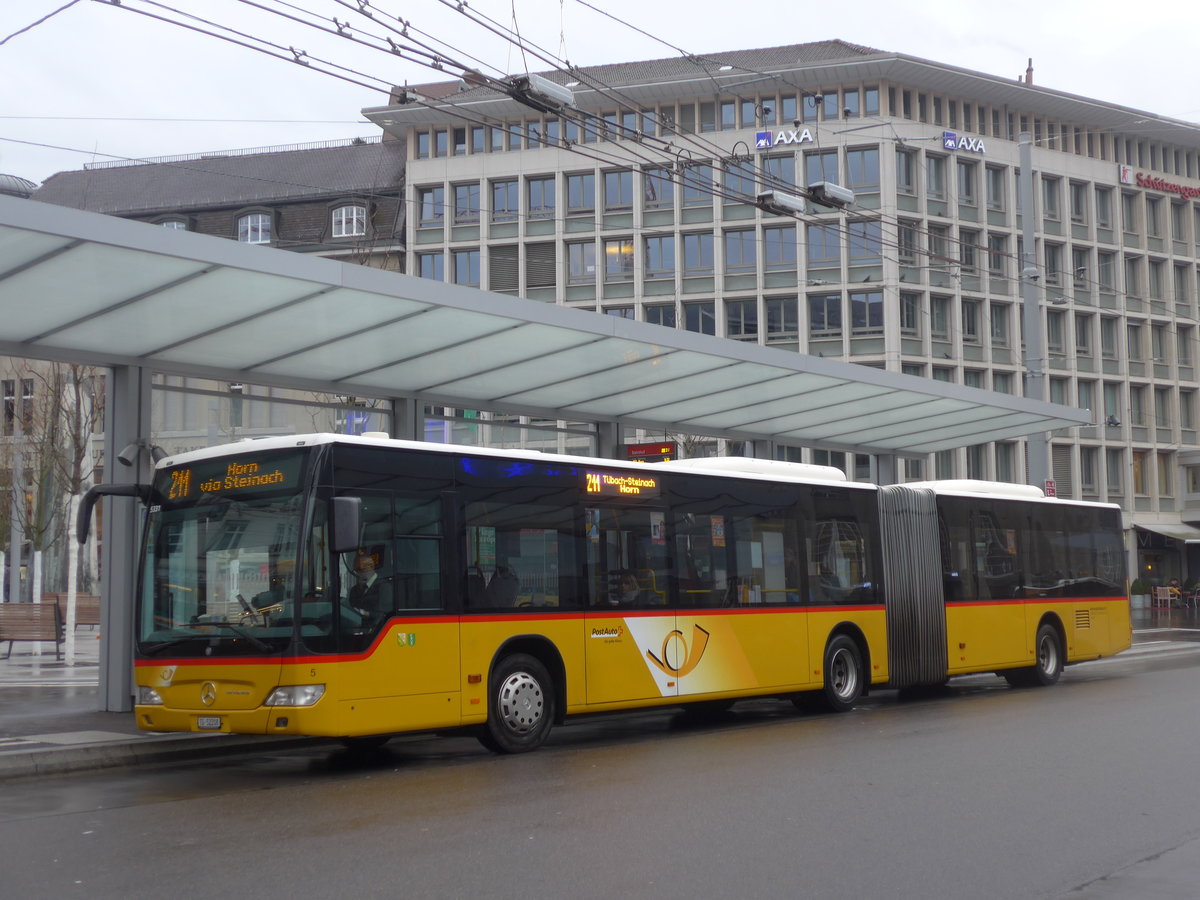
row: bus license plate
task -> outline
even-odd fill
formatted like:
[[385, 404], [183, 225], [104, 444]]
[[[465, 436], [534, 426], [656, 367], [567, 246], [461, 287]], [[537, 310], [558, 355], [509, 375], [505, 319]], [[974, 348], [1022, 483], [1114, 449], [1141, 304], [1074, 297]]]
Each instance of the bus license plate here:
[[217, 716], [199, 716], [197, 723], [198, 728], [202, 730], [220, 730], [221, 726], [221, 717]]

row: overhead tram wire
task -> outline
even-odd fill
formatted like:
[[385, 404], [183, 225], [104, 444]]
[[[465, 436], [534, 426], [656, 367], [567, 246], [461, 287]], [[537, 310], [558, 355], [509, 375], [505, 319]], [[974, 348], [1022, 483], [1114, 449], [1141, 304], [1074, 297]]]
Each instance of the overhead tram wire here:
[[[391, 96], [394, 85], [388, 80], [347, 69], [334, 63], [305, 54], [303, 59], [291, 48], [287, 48], [293, 56], [288, 56], [196, 27], [185, 22], [180, 22], [123, 4], [113, 3], [120, 8], [203, 34], [219, 38], [249, 49], [264, 53], [275, 58], [290, 62], [298, 62], [318, 73], [331, 75], [359, 86], [386, 93]], [[445, 74], [445, 64], [462, 69], [466, 68], [449, 57], [437, 57], [433, 54], [420, 54], [435, 57], [429, 63], [419, 59], [406, 59], [390, 40], [389, 49], [358, 39], [339, 27], [332, 31], [323, 24], [303, 20], [289, 14], [268, 8], [251, 0], [238, 0], [246, 4], [329, 34], [349, 39], [375, 50], [404, 58], [408, 61], [431, 68]], [[682, 166], [679, 175], [679, 182], [682, 187], [691, 187], [716, 198], [755, 205], [755, 197], [716, 188], [715, 183], [687, 179], [688, 166]], [[444, 112], [471, 124], [502, 128], [508, 133], [512, 133], [505, 122], [486, 117], [473, 117], [463, 112], [453, 102], [430, 103], [412, 98], [409, 102], [415, 102], [432, 110]], [[565, 149], [603, 164], [616, 165], [628, 165], [631, 161], [624, 157], [584, 151], [578, 143], [570, 143]], [[850, 238], [856, 237], [849, 228], [841, 224], [840, 218], [834, 221], [806, 218], [795, 212], [791, 217], [800, 222], [823, 227]], [[679, 137], [696, 145], [720, 159], [724, 149], [697, 139], [687, 131], [672, 131]], [[373, 79], [386, 87], [364, 83], [341, 74], [313, 67], [314, 61]], [[669, 160], [655, 158], [631, 151], [631, 146], [627, 144], [623, 147], [629, 154], [647, 165], [665, 168]], [[201, 21], [213, 27], [233, 32], [234, 30], [150, 0], [140, 0], [145, 3]], [[796, 185], [776, 179], [764, 172], [759, 180], [763, 183], [774, 183], [785, 189], [794, 189]], [[279, 50], [285, 49], [280, 45], [253, 36], [237, 33], [241, 36]], [[609, 124], [601, 117], [582, 111], [578, 111], [581, 116], [605, 127]], [[879, 241], [880, 248], [900, 249], [898, 243], [885, 240], [881, 235]], [[606, 91], [619, 94], [598, 81], [600, 93]], [[884, 222], [885, 218], [877, 214], [865, 220]], [[935, 258], [935, 254], [925, 250], [917, 250], [920, 254]], [[958, 264], [955, 260], [945, 257], [939, 257], [949, 264]], [[539, 51], [538, 56], [552, 65], [553, 60], [545, 58]], [[507, 40], [513, 40], [509, 35], [500, 34]], [[626, 131], [623, 126], [617, 126], [620, 131]], [[448, 111], [447, 106], [454, 108], [454, 112]], [[587, 122], [578, 122], [582, 128]], [[101, 0], [111, 4], [114, 0]], [[607, 142], [599, 141], [598, 146]], [[542, 139], [543, 144], [550, 143]], [[635, 139], [630, 143], [639, 143]], [[497, 33], [503, 32], [502, 27]], [[377, 36], [369, 35], [378, 40]], [[448, 4], [448, 0], [441, 1]]]

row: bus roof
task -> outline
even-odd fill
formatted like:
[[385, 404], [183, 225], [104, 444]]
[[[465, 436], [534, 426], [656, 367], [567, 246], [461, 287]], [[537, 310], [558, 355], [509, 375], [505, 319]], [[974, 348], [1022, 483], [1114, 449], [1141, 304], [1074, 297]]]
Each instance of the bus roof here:
[[306, 448], [328, 444], [344, 444], [414, 450], [427, 452], [562, 462], [597, 467], [689, 473], [713, 477], [737, 477], [759, 480], [807, 483], [838, 483], [849, 488], [875, 490], [875, 485], [850, 482], [842, 471], [833, 467], [740, 457], [716, 457], [649, 463], [550, 453], [534, 450], [508, 450], [475, 446], [390, 439], [381, 433], [369, 433], [361, 436], [330, 433], [314, 433], [245, 439], [237, 442], [189, 451], [164, 458], [158, 464], [158, 469], [243, 453], [287, 449]]

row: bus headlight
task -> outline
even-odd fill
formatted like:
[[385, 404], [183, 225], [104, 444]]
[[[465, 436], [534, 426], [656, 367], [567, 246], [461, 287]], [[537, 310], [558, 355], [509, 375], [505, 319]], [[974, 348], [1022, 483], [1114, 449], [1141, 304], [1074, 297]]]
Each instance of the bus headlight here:
[[139, 685], [136, 689], [136, 705], [163, 705], [163, 700], [159, 693], [153, 688]]
[[266, 706], [308, 707], [314, 705], [323, 695], [325, 691], [325, 684], [283, 686], [275, 688], [265, 701]]

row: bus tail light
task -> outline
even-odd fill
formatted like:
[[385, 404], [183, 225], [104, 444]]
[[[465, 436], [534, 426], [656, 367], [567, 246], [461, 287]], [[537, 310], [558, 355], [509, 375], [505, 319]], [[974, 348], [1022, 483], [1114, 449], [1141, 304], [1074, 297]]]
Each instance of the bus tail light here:
[[265, 705], [271, 707], [287, 706], [292, 707], [306, 707], [314, 705], [323, 695], [325, 691], [325, 684], [282, 686], [272, 691], [266, 700]]

